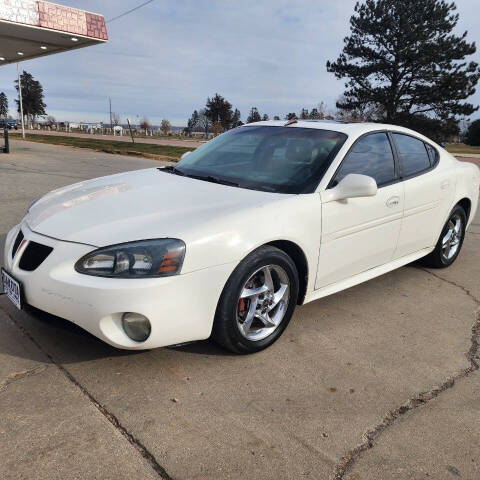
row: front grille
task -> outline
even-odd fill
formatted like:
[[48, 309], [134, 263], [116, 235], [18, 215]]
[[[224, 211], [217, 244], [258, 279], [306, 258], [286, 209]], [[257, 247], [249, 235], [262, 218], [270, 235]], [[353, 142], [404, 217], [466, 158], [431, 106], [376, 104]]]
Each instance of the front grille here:
[[21, 243], [24, 238], [23, 232], [20, 230], [14, 242], [11, 254], [12, 259], [13, 259]]
[[33, 271], [41, 265], [41, 264], [48, 256], [54, 249], [51, 247], [40, 244], [33, 241], [30, 241], [25, 250], [20, 260], [19, 267], [20, 269], [28, 271]]

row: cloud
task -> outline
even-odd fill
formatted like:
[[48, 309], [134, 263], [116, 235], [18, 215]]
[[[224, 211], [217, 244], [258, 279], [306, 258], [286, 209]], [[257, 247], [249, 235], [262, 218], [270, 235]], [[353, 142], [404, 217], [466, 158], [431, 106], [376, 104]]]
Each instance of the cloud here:
[[[348, 22], [356, 0], [329, 1], [307, 0], [244, 0], [240, 1], [226, 0], [158, 0], [139, 10], [108, 25], [110, 40], [108, 44], [25, 62], [22, 66], [44, 84], [48, 112], [63, 120], [108, 121], [108, 97], [112, 98], [114, 110], [133, 120], [145, 116], [155, 123], [166, 117], [175, 125], [185, 124], [192, 111], [203, 106], [207, 97], [219, 92], [240, 109], [245, 119], [252, 105], [273, 116], [314, 106], [324, 100], [333, 109], [336, 98], [343, 92], [343, 83], [326, 71], [325, 64], [328, 59], [334, 59], [342, 49], [343, 39], [349, 30]], [[138, 0], [110, 0], [101, 2], [90, 0], [58, 0], [64, 4], [102, 13], [109, 19], [139, 4]], [[476, 0], [463, 0], [459, 2], [460, 28], [469, 30], [469, 40], [476, 40]], [[15, 94], [13, 83], [16, 76], [15, 65], [0, 68], [0, 90], [6, 90], [12, 105]], [[473, 103], [480, 103], [480, 93], [472, 97]]]

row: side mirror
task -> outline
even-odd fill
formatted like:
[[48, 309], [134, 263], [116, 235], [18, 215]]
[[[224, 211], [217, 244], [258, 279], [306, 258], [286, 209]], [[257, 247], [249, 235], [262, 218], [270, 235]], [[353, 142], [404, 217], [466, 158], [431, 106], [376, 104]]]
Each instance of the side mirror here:
[[327, 190], [322, 193], [322, 199], [324, 203], [348, 199], [348, 198], [367, 197], [376, 196], [378, 188], [376, 182], [372, 177], [359, 174], [349, 174], [341, 180], [334, 188]]
[[189, 151], [185, 152], [181, 157], [181, 160], [188, 156], [188, 155], [192, 153], [191, 151]]

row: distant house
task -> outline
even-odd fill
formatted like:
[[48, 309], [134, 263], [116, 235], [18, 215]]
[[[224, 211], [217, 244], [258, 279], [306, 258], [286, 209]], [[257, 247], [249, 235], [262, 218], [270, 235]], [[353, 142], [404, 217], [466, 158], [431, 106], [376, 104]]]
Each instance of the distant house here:
[[98, 131], [102, 131], [104, 127], [104, 126], [102, 122], [98, 123], [87, 123], [82, 122], [78, 123], [70, 123], [70, 128], [73, 129], [77, 129], [90, 133], [95, 133]]
[[88, 124], [86, 124], [82, 122], [70, 122], [70, 129], [77, 130], [88, 130]]
[[[197, 138], [205, 138], [205, 132], [191, 132], [191, 136]], [[208, 134], [208, 138], [212, 138], [214, 137], [214, 133], [209, 132]]]

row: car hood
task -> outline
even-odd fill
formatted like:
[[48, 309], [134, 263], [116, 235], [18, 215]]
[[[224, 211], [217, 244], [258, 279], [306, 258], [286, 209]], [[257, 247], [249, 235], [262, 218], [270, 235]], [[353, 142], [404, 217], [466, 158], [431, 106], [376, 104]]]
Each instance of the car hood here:
[[227, 215], [251, 208], [258, 207], [285, 197], [285, 195], [237, 188], [189, 178], [163, 172], [156, 168], [119, 174], [82, 182], [56, 190], [44, 196], [30, 208], [25, 220], [30, 229], [40, 234], [63, 240], [82, 243], [98, 247], [142, 239], [161, 238], [181, 238], [185, 240], [193, 238], [192, 232], [202, 224], [203, 231], [208, 224], [215, 229], [215, 222]]

